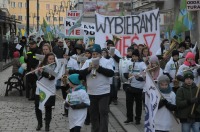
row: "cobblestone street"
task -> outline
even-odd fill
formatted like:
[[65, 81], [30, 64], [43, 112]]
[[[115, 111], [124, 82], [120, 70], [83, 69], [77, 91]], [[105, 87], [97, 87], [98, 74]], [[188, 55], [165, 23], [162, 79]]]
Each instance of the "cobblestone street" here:
[[[11, 67], [1, 72], [0, 73], [0, 125], [0, 132], [31, 132], [36, 131], [37, 121], [35, 116], [34, 103], [33, 101], [27, 101], [29, 100], [25, 98], [25, 95], [20, 97], [19, 92], [15, 90], [11, 91], [7, 97], [4, 96], [5, 92], [6, 86], [4, 83], [11, 75], [12, 68]], [[59, 132], [64, 132], [69, 131], [68, 123], [68, 119], [66, 117], [62, 116], [63, 110], [63, 101], [57, 97], [56, 101], [56, 105], [54, 110], [53, 108], [52, 116], [52, 120], [50, 126], [50, 131]], [[109, 114], [109, 132], [124, 132], [124, 130], [111, 114]], [[90, 126], [85, 126], [80, 130], [83, 132], [90, 132], [90, 127], [92, 126], [88, 125]], [[58, 89], [57, 94], [61, 95], [60, 90], [59, 91]], [[43, 123], [43, 127], [41, 131], [44, 131], [44, 121]]]

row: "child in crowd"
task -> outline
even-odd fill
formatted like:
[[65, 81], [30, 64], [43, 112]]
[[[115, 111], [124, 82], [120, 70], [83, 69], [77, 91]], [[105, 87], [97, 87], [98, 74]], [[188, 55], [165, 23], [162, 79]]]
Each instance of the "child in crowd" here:
[[90, 103], [89, 97], [84, 86], [81, 84], [81, 80], [84, 79], [78, 74], [72, 74], [68, 77], [68, 81], [70, 88], [69, 93], [67, 96], [65, 105], [69, 110], [69, 124], [70, 132], [80, 132], [81, 128], [82, 127], [84, 122], [86, 118], [87, 112], [87, 107], [89, 107]]
[[156, 132], [168, 132], [172, 130], [174, 123], [173, 125], [174, 118], [171, 112], [176, 110], [176, 104], [175, 106], [176, 96], [174, 92], [173, 92], [171, 87], [170, 86], [170, 79], [165, 75], [161, 75], [158, 79], [158, 87], [161, 93], [163, 98], [160, 101], [158, 106], [158, 110], [155, 117], [155, 126]]
[[149, 62], [148, 68], [151, 75], [154, 81], [157, 81], [158, 77], [162, 75], [163, 75], [163, 71], [160, 67], [160, 64], [157, 56], [151, 56]]
[[20, 68], [21, 65], [19, 59], [20, 55], [19, 51], [15, 51], [13, 54], [14, 61], [13, 62], [13, 66], [12, 73], [17, 73], [19, 68]]
[[[176, 96], [177, 112], [177, 116], [180, 120], [182, 126], [182, 132], [190, 132], [192, 128], [192, 130], [194, 132], [199, 132], [200, 124], [200, 98], [199, 93], [197, 97], [196, 98], [197, 91], [198, 93], [198, 88], [194, 82], [194, 76], [192, 72], [190, 71], [188, 71], [184, 73], [184, 82], [181, 88], [178, 89]], [[197, 105], [193, 111], [192, 109], [195, 103]]]

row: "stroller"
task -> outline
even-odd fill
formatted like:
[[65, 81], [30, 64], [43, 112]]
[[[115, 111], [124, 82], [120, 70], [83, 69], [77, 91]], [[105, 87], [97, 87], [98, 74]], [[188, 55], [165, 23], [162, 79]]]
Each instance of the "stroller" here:
[[19, 92], [20, 96], [23, 96], [23, 90], [25, 89], [23, 79], [23, 75], [17, 72], [18, 73], [13, 73], [11, 77], [8, 78], [8, 81], [7, 81], [3, 83], [7, 84], [6, 89], [5, 96], [8, 96], [8, 92], [11, 91], [13, 90], [11, 89], [17, 89]]

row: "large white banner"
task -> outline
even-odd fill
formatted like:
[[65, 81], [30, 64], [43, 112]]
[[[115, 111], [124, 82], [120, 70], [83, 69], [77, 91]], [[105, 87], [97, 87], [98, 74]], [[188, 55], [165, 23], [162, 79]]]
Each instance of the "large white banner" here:
[[148, 71], [146, 74], [146, 83], [144, 87], [145, 97], [145, 121], [144, 125], [145, 129], [145, 132], [155, 132], [155, 128], [154, 124], [155, 126], [154, 120], [156, 113], [158, 109], [158, 106], [161, 96], [155, 84], [152, 79], [150, 74], [149, 73]]
[[126, 55], [126, 51], [129, 46], [134, 42], [137, 44], [145, 44], [149, 47], [152, 54], [155, 54], [158, 49], [159, 49], [160, 45], [160, 34], [159, 15], [159, 11], [157, 8], [156, 10], [148, 11], [149, 12], [144, 12], [138, 15], [124, 16], [104, 16], [97, 13], [96, 14], [95, 19], [96, 22], [95, 27], [96, 25], [95, 42], [96, 44], [100, 44], [102, 48], [106, 47], [105, 42], [108, 38], [112, 40], [112, 36], [115, 35], [122, 38], [121, 39], [116, 45], [116, 48], [120, 51], [123, 56]]

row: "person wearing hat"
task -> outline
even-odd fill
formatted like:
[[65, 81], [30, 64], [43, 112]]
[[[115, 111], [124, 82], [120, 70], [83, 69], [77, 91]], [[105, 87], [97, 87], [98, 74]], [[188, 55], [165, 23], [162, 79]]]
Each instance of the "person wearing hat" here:
[[[110, 88], [110, 82], [108, 81], [112, 76], [113, 78], [114, 73], [112, 64], [110, 64], [110, 61], [101, 56], [101, 49], [100, 45], [96, 44], [93, 44], [92, 48], [91, 46], [92, 58], [88, 60], [86, 60], [86, 61], [79, 72], [82, 75], [86, 77], [87, 89], [87, 93], [89, 94], [90, 102], [90, 112], [91, 126], [92, 124], [91, 131], [94, 132], [108, 132], [108, 116], [109, 108]], [[98, 63], [94, 64], [92, 64], [93, 60], [98, 61], [99, 59], [99, 65]], [[70, 69], [68, 72], [70, 75], [72, 72]]]
[[[113, 90], [114, 94], [116, 97], [115, 96], [112, 100], [115, 105], [116, 105], [118, 104], [117, 97], [118, 99], [117, 95], [119, 88], [120, 90], [121, 84], [121, 83], [119, 75], [119, 62], [122, 57], [119, 51], [118, 49], [117, 51], [116, 47], [113, 53], [110, 52], [110, 56], [113, 58], [114, 62], [114, 70], [115, 74], [113, 78], [113, 82], [112, 86], [113, 84], [112, 90], [113, 88], [112, 92]], [[107, 43], [107, 49], [109, 50], [112, 48], [110, 47], [115, 47], [115, 45], [113, 41], [112, 40], [108, 40], [106, 41]]]
[[195, 60], [195, 56], [192, 52], [188, 52], [185, 58], [185, 59], [184, 63], [180, 66], [178, 70], [177, 75], [176, 75], [178, 80], [180, 81], [184, 81], [183, 77], [183, 73], [186, 71], [187, 71], [191, 70], [193, 73], [195, 78], [194, 80], [196, 84], [197, 82], [198, 78], [196, 69], [194, 68], [196, 65]]
[[58, 43], [55, 47], [54, 45], [53, 52], [59, 60], [59, 58], [64, 58], [63, 55], [66, 54], [67, 50], [67, 48], [65, 48], [63, 42], [64, 40], [63, 39], [59, 39], [58, 42]]
[[136, 103], [136, 108], [135, 106], [136, 111], [135, 116], [135, 124], [140, 124], [141, 117], [142, 111], [142, 93], [145, 82], [145, 78], [143, 74], [142, 74], [146, 68], [146, 66], [144, 62], [139, 58], [140, 56], [139, 52], [136, 48], [135, 50], [133, 50], [132, 60], [131, 61], [128, 65], [129, 65], [129, 68], [127, 72], [125, 73], [124, 74], [125, 77], [130, 80], [130, 86], [125, 88], [124, 87], [126, 94], [126, 100], [127, 116], [127, 120], [123, 122], [126, 123], [134, 122], [133, 121], [133, 106], [134, 100]]
[[175, 127], [175, 123], [174, 122], [175, 120], [172, 114], [172, 112], [176, 110], [176, 104], [175, 106], [176, 100], [176, 96], [174, 92], [173, 92], [171, 87], [170, 86], [170, 79], [165, 75], [160, 75], [158, 79], [158, 87], [162, 96], [162, 97], [159, 103], [158, 107], [158, 111], [156, 113], [154, 121], [155, 121], [155, 128], [156, 132], [168, 132], [174, 129], [172, 128]]
[[87, 107], [91, 106], [90, 105], [90, 102], [89, 97], [84, 86], [81, 84], [81, 80], [83, 79], [81, 75], [77, 74], [71, 74], [68, 78], [68, 83], [70, 87], [69, 92], [66, 99], [65, 105], [69, 110], [69, 115], [68, 120], [69, 118], [69, 124], [70, 132], [80, 132], [81, 128], [82, 127], [84, 122], [86, 118], [87, 112]]
[[[32, 71], [36, 69], [39, 63], [39, 60], [36, 59], [36, 54], [41, 54], [41, 50], [37, 47], [37, 43], [34, 41], [30, 41], [29, 44], [29, 52], [28, 50], [25, 58], [25, 62], [27, 63], [27, 72], [28, 72]], [[26, 76], [27, 85], [25, 86], [27, 86], [26, 89], [26, 97], [30, 99], [28, 100], [34, 100], [35, 95], [36, 85], [37, 78], [36, 74], [32, 73], [34, 74], [30, 74]], [[30, 97], [30, 92], [32, 89], [31, 95]]]
[[[198, 89], [198, 88], [194, 82], [194, 76], [192, 72], [190, 71], [188, 71], [184, 73], [184, 82], [182, 86], [178, 90], [176, 96], [177, 114], [176, 114], [179, 119], [181, 123], [182, 132], [190, 132], [191, 130], [194, 132], [199, 132], [200, 124], [200, 96], [199, 92], [197, 95]], [[194, 110], [192, 111], [193, 106], [194, 104], [196, 105]]]
[[174, 87], [174, 83], [172, 83], [176, 81], [176, 74], [178, 71], [180, 65], [178, 59], [179, 61], [179, 51], [175, 50], [173, 50], [172, 53], [172, 58], [168, 61], [166, 65], [163, 73], [169, 77], [171, 83], [170, 84], [170, 85], [173, 89], [174, 92], [176, 93], [176, 92], [179, 87], [179, 85], [175, 86]]
[[[64, 58], [68, 59], [67, 60], [65, 64], [65, 70], [80, 70], [79, 64], [78, 64], [77, 60], [73, 59], [73, 58], [68, 56], [65, 54], [64, 53]], [[66, 91], [71, 87], [67, 84], [62, 83], [66, 80], [64, 80], [62, 81], [61, 82], [59, 86], [56, 86], [63, 91], [62, 92], [63, 99], [66, 99], [67, 95]], [[68, 110], [64, 108], [64, 112], [63, 116], [68, 116]], [[63, 79], [62, 77], [61, 81]], [[63, 76], [65, 76], [64, 74]]]

